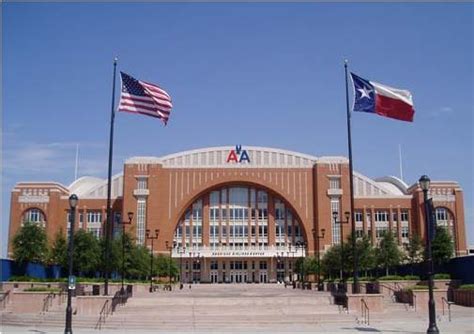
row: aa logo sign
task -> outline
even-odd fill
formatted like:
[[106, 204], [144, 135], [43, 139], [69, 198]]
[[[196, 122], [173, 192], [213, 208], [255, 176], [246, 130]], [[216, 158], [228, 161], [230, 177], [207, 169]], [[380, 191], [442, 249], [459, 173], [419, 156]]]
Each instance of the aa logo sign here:
[[235, 149], [233, 149], [230, 151], [226, 160], [227, 163], [233, 162], [236, 163], [241, 163], [245, 162], [250, 163], [250, 159], [248, 154], [246, 150], [242, 150], [241, 145], [236, 145]]

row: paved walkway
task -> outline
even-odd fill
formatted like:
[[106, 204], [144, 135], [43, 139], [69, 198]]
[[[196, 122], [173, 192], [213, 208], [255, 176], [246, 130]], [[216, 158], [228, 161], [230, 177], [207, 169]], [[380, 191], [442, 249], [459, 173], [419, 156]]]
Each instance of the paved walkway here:
[[[126, 306], [119, 308], [113, 316], [109, 317], [100, 333], [367, 333], [426, 333], [428, 322], [427, 315], [387, 301], [385, 312], [370, 314], [370, 326], [359, 323], [360, 315], [342, 313], [337, 305], [332, 305], [328, 294], [314, 291], [296, 290], [279, 285], [256, 285], [252, 284], [230, 285], [204, 285], [204, 284], [170, 292], [162, 292], [133, 297]], [[467, 308], [454, 305], [452, 311], [452, 321], [438, 313], [438, 326], [441, 333], [474, 333], [474, 308]], [[1, 333], [61, 333], [65, 330], [62, 325], [63, 313], [55, 322], [20, 326], [2, 325]], [[74, 333], [90, 333], [95, 331], [89, 328], [78, 328], [88, 324], [78, 317], [74, 317], [73, 322]]]

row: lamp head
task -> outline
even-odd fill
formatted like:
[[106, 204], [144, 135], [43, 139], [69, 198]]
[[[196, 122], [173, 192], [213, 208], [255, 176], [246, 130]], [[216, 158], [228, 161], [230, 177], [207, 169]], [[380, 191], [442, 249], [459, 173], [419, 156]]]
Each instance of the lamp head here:
[[419, 180], [420, 187], [421, 187], [423, 191], [427, 191], [429, 189], [430, 185], [430, 178], [426, 175], [422, 175]]
[[70, 194], [69, 200], [69, 204], [71, 208], [75, 209], [77, 205], [78, 201], [78, 198], [76, 194], [72, 194], [71, 196]]
[[133, 212], [128, 212], [127, 216], [128, 215], [129, 222], [131, 222], [133, 218], [134, 214]]
[[334, 220], [336, 220], [338, 216], [338, 212], [337, 211], [333, 211], [332, 215], [333, 215]]
[[323, 229], [325, 228], [321, 229], [321, 235], [323, 239], [325, 235], [325, 229]]
[[150, 230], [148, 229], [146, 229], [146, 237], [148, 238], [150, 234]]
[[346, 211], [345, 214], [346, 221], [349, 221], [350, 215], [351, 213], [348, 211]]
[[160, 232], [160, 230], [159, 229], [155, 229], [155, 236], [158, 237]]

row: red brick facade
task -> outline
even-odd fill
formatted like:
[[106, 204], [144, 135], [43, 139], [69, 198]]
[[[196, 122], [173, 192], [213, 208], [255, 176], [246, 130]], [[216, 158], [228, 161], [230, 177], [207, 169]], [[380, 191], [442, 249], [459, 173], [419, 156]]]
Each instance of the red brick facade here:
[[[325, 228], [326, 234], [320, 245], [321, 252], [332, 245], [333, 237], [332, 205], [338, 207], [340, 220], [344, 217], [343, 213], [350, 210], [349, 171], [348, 160], [342, 157], [327, 157], [319, 158], [288, 151], [254, 147], [246, 147], [250, 161], [239, 163], [234, 161], [226, 162], [231, 146], [183, 152], [160, 158], [131, 158], [125, 163], [123, 173], [114, 177], [113, 190], [113, 211], [122, 213], [122, 218], [130, 211], [135, 213], [133, 224], [126, 227], [132, 235], [144, 234], [143, 229], [160, 229], [159, 237], [154, 247], [156, 252], [166, 252], [165, 242], [172, 244], [177, 225], [189, 207], [199, 198], [202, 202], [202, 245], [209, 246], [209, 193], [224, 187], [247, 187], [268, 192], [268, 239], [267, 246], [275, 246], [275, 199], [281, 200], [299, 221], [302, 237], [307, 244], [306, 253], [312, 256], [317, 250], [317, 244], [314, 240], [313, 232]], [[409, 187], [394, 177], [373, 180], [355, 172], [354, 178], [356, 211], [361, 222], [357, 223], [364, 232], [369, 233], [374, 243], [380, 228], [393, 230], [400, 244], [407, 242], [406, 233], [425, 235], [423, 205], [423, 195], [417, 183]], [[60, 228], [67, 230], [68, 196], [75, 191], [79, 197], [77, 227], [87, 228], [88, 211], [101, 212], [96, 216], [105, 222], [106, 212], [106, 181], [93, 178], [81, 178], [68, 187], [55, 183], [42, 182], [34, 183], [18, 183], [12, 191], [10, 222], [10, 240], [21, 225], [24, 215], [32, 208], [39, 209], [43, 215], [42, 219], [50, 241]], [[454, 235], [456, 254], [461, 255], [466, 253], [463, 197], [462, 190], [456, 182], [440, 182], [432, 181], [430, 192], [436, 207], [442, 207], [447, 214], [445, 222], [450, 226]], [[344, 236], [350, 235], [351, 228], [347, 223], [344, 227]], [[136, 223], [140, 218], [144, 223], [141, 233]], [[143, 212], [138, 213], [140, 204]], [[376, 223], [376, 218], [384, 221]]]

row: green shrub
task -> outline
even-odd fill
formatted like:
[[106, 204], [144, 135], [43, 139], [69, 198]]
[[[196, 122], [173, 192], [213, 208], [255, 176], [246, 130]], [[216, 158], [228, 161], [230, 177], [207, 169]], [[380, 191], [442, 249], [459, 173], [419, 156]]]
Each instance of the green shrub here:
[[39, 278], [32, 277], [26, 276], [11, 276], [9, 279], [9, 281], [18, 282], [42, 282], [43, 280]]
[[415, 275], [407, 275], [402, 278], [405, 280], [414, 280], [419, 281], [420, 279], [420, 277]]
[[29, 292], [58, 292], [62, 289], [56, 288], [38, 287], [34, 287], [30, 288], [27, 288], [22, 291]]
[[459, 288], [459, 289], [464, 290], [474, 290], [474, 284], [464, 284], [466, 285], [461, 285]]
[[434, 275], [434, 279], [449, 279], [451, 278], [450, 275], [451, 274], [445, 273], [439, 273]]
[[378, 278], [378, 280], [383, 281], [393, 280], [396, 281], [400, 280], [404, 280], [405, 279], [401, 276], [395, 275], [390, 275], [386, 276], [382, 276]]

